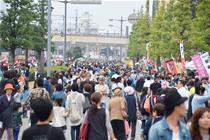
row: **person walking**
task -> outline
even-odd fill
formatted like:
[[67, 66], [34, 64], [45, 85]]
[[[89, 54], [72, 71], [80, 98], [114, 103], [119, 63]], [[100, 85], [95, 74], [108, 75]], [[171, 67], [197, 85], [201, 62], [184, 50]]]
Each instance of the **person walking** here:
[[65, 110], [64, 106], [63, 108], [62, 105], [62, 99], [58, 99], [60, 98], [56, 99], [54, 102], [53, 113], [52, 125], [55, 127], [61, 128], [63, 131], [66, 130], [67, 126], [66, 128], [66, 118], [68, 114]]
[[100, 106], [102, 97], [102, 95], [98, 93], [93, 93], [91, 96], [92, 105], [89, 110], [88, 109], [85, 115], [85, 120], [87, 117], [87, 121], [89, 125], [88, 133], [88, 137], [87, 140], [108, 140], [108, 132], [112, 140], [116, 140], [115, 136], [114, 135], [112, 127], [110, 121], [110, 116], [108, 111]]
[[120, 90], [118, 86], [117, 88], [113, 90], [114, 92], [114, 96], [110, 99], [109, 104], [109, 110], [111, 118], [111, 123], [114, 133], [115, 137], [116, 135], [117, 140], [125, 140], [126, 136], [125, 132], [125, 128], [124, 121], [128, 116], [126, 112], [126, 109], [125, 100], [121, 95], [122, 93], [121, 88]]
[[64, 92], [63, 87], [63, 85], [61, 84], [57, 84], [56, 87], [55, 93], [54, 91], [51, 97], [51, 98], [54, 102], [56, 99], [62, 99], [62, 107], [65, 107], [66, 95]]
[[7, 83], [4, 88], [5, 94], [1, 96], [0, 97], [0, 138], [1, 140], [3, 135], [5, 128], [7, 132], [7, 140], [13, 140], [13, 136], [12, 121], [13, 109], [15, 102], [13, 96], [12, 98], [12, 94], [14, 90], [14, 89], [13, 85], [11, 83]]
[[24, 112], [19, 112], [19, 110], [21, 107], [21, 103], [17, 103], [17, 101], [14, 105], [14, 110], [12, 118], [13, 133], [14, 140], [18, 140], [18, 138], [21, 126], [22, 126], [22, 121], [21, 116], [23, 113]]
[[127, 105], [128, 119], [128, 123], [131, 128], [131, 140], [134, 140], [135, 138], [136, 130], [137, 118], [136, 114], [137, 110], [137, 105], [139, 104], [136, 104], [137, 98], [135, 96], [136, 93], [133, 87], [131, 87], [132, 83], [132, 81], [131, 80], [127, 80], [127, 85], [129, 86], [125, 87], [124, 92]]
[[[43, 78], [39, 77], [38, 79], [37, 77], [35, 84], [36, 82], [35, 86], [36, 84], [36, 88], [32, 89], [29, 93], [29, 95], [27, 99], [25, 104], [27, 105], [32, 102], [32, 100], [39, 98], [47, 99], [50, 100], [50, 97], [48, 92], [44, 87], [44, 82]], [[37, 123], [38, 121], [37, 117], [36, 116], [33, 111], [34, 110], [31, 110], [30, 115], [31, 125], [33, 125]]]
[[194, 113], [194, 114], [192, 118], [190, 130], [191, 135], [192, 139], [193, 140], [209, 140], [210, 138], [210, 109], [208, 108], [207, 108], [201, 107], [203, 108], [198, 108]]
[[200, 86], [200, 84], [196, 84], [195, 87], [195, 91], [196, 91], [193, 97], [191, 105], [192, 107], [192, 112], [193, 114], [196, 110], [197, 109], [201, 107], [206, 107], [206, 104], [205, 104], [209, 99], [210, 101], [210, 94], [204, 95], [205, 89], [204, 87]]
[[31, 101], [31, 107], [36, 115], [38, 120], [37, 124], [33, 125], [29, 128], [24, 131], [22, 136], [22, 140], [41, 140], [39, 139], [46, 140], [65, 140], [65, 138], [64, 134], [60, 128], [57, 128], [50, 125], [49, 124], [52, 118], [53, 106], [50, 100], [48, 99], [41, 98], [37, 98]]
[[71, 87], [72, 91], [67, 97], [66, 105], [66, 109], [69, 113], [69, 117], [71, 129], [71, 136], [72, 140], [77, 140], [79, 139], [80, 131], [80, 127], [82, 123], [83, 119], [83, 109], [84, 111], [83, 104], [85, 103], [85, 99], [84, 95], [78, 92], [79, 88], [77, 83], [73, 83]]
[[166, 108], [165, 117], [161, 120], [153, 125], [150, 130], [149, 133], [149, 140], [191, 140], [191, 137], [188, 129], [186, 124], [184, 124], [181, 120], [185, 117], [186, 111], [185, 102], [187, 99], [186, 97], [182, 97], [175, 88], [172, 88], [168, 90], [168, 93], [164, 101], [164, 104]]

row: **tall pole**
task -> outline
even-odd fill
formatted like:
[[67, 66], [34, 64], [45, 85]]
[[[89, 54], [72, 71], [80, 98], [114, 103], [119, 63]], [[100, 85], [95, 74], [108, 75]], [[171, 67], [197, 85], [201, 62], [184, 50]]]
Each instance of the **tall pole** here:
[[75, 12], [76, 12], [75, 15], [76, 13], [75, 18], [75, 34], [77, 34], [78, 28], [78, 13], [77, 8]]
[[48, 34], [47, 49], [47, 76], [50, 76], [50, 72], [51, 60], [51, 0], [48, 0]]
[[121, 25], [120, 31], [120, 35], [122, 38], [123, 27], [123, 23], [124, 21], [122, 15], [121, 17], [121, 21], [120, 19]]
[[67, 36], [67, 0], [65, 0], [64, 5], [65, 3], [65, 17], [64, 21], [65, 19], [64, 26], [64, 63], [66, 59], [66, 50], [67, 40], [66, 42], [67, 38], [66, 40]]

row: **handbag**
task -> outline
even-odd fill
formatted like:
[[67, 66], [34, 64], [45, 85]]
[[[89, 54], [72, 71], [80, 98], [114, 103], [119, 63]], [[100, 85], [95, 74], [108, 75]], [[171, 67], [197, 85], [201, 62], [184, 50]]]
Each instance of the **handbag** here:
[[125, 132], [127, 137], [130, 133], [130, 129], [131, 130], [129, 126], [129, 124], [127, 120], [125, 120], [124, 122], [125, 128]]
[[88, 115], [88, 111], [85, 117], [85, 119], [80, 131], [80, 135], [79, 139], [82, 140], [87, 140], [88, 132], [89, 128]]

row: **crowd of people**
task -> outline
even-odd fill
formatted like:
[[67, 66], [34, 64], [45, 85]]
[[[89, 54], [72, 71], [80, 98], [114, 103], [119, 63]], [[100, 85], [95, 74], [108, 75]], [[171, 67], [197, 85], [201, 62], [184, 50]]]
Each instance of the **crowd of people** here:
[[[210, 140], [210, 80], [207, 76], [200, 79], [197, 75], [178, 74], [174, 74], [163, 72], [155, 72], [145, 71], [138, 67], [130, 68], [123, 64], [116, 65], [105, 64], [87, 63], [85, 64], [77, 64], [70, 66], [68, 71], [54, 72], [50, 78], [41, 73], [36, 73], [33, 88], [29, 90], [28, 81], [28, 72], [22, 72], [16, 69], [3, 71], [3, 77], [0, 83], [0, 139], [2, 139], [4, 130], [7, 130], [7, 140], [17, 140], [22, 125], [22, 117], [29, 118], [31, 126], [22, 133], [22, 140], [62, 140], [66, 139], [64, 133], [70, 133], [72, 140], [134, 140], [140, 137], [142, 140]], [[67, 120], [70, 122], [71, 132], [66, 132], [68, 125]], [[136, 127], [139, 122], [141, 128]], [[135, 135], [140, 133], [140, 136]]]

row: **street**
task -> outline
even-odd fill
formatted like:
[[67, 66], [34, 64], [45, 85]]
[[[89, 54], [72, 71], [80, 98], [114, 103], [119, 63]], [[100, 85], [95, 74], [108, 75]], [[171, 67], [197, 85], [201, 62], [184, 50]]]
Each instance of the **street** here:
[[[25, 118], [23, 120], [22, 118], [23, 124], [23, 126], [22, 126], [20, 131], [19, 138], [18, 140], [22, 140], [21, 139], [23, 131], [29, 127], [29, 120]], [[70, 128], [68, 120], [67, 122], [67, 130], [65, 132], [66, 140], [71, 140], [70, 132]], [[136, 136], [135, 140], [140, 140], [140, 123], [137, 123], [136, 132]], [[7, 140], [6, 131], [4, 131], [4, 134], [2, 140]]]

